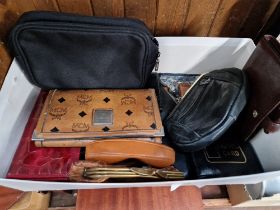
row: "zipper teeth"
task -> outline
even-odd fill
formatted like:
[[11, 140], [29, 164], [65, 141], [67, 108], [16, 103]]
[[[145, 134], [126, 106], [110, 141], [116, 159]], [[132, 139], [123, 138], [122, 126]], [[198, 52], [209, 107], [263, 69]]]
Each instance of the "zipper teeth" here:
[[[59, 13], [55, 12], [40, 12], [42, 13], [34, 12], [30, 11], [29, 14], [27, 14], [21, 19], [22, 23], [39, 22], [44, 22], [42, 23], [48, 22], [52, 22], [50, 23], [57, 22], [70, 23], [79, 24], [86, 24], [93, 25], [102, 26], [102, 23], [97, 23], [93, 21], [95, 20], [89, 20], [91, 17], [76, 15], [69, 14], [65, 13], [64, 14], [60, 14], [61, 17], [65, 18], [65, 20], [58, 19], [58, 20], [54, 17], [47, 17], [50, 19], [43, 19], [39, 17], [43, 14], [45, 14], [53, 16]], [[136, 20], [127, 18], [126, 20], [125, 18], [125, 22], [128, 27], [136, 28], [140, 30], [145, 30], [146, 34], [152, 35], [150, 31], [146, 28], [146, 26]], [[108, 23], [106, 22], [104, 26], [114, 26], [121, 27], [123, 26], [120, 19], [106, 18], [103, 19], [106, 21], [111, 21], [114, 23]], [[88, 22], [84, 23], [83, 22], [83, 20], [74, 22], [73, 20], [69, 20], [69, 18], [72, 18], [77, 17], [75, 16], [84, 18]], [[99, 21], [101, 21], [101, 17], [94, 17]]]
[[169, 119], [178, 108], [182, 102], [183, 100], [190, 91], [195, 85], [196, 84], [197, 84], [200, 79], [206, 74], [208, 73], [204, 73], [200, 75], [195, 81], [192, 85], [185, 93], [181, 99], [174, 108], [171, 113], [170, 113], [166, 119]]

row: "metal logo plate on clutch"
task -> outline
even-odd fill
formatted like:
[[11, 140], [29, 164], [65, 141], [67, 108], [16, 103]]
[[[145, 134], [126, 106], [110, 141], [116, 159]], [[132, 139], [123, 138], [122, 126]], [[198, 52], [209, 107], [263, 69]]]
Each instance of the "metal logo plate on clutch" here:
[[96, 109], [98, 110], [93, 110], [93, 125], [112, 125], [113, 123], [113, 110], [111, 109]]

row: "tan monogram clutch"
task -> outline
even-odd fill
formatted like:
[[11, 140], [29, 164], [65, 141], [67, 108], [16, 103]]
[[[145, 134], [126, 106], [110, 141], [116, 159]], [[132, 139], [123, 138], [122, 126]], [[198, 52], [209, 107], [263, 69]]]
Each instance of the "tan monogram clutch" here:
[[151, 139], [155, 137], [159, 137], [164, 136], [163, 126], [162, 125], [158, 106], [155, 93], [153, 89], [136, 89], [134, 90], [54, 90], [50, 91], [46, 100], [37, 125], [34, 131], [33, 138], [34, 141], [55, 140], [75, 140], [75, 139], [88, 141], [89, 140], [109, 138], [133, 138], [138, 137]]

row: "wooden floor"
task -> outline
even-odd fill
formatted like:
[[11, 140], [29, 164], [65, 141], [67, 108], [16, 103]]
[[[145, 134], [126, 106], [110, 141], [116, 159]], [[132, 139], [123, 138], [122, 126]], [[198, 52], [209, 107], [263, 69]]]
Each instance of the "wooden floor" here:
[[[102, 189], [94, 190], [62, 191], [51, 191], [52, 196], [50, 200], [50, 193], [42, 192], [33, 192], [36, 196], [29, 197], [28, 206], [39, 207], [45, 206], [49, 210], [97, 210], [147, 210], [187, 210], [191, 209], [198, 210], [204, 209], [209, 210], [224, 210], [228, 209], [247, 210], [272, 210], [280, 209], [280, 205], [276, 206], [275, 204], [280, 204], [279, 199], [267, 207], [256, 207], [255, 204], [250, 207], [232, 207], [225, 186], [207, 186], [200, 189], [192, 186], [184, 186], [186, 187], [181, 187], [171, 192], [169, 187], [137, 188]], [[24, 192], [8, 188], [0, 187], [0, 209], [8, 209], [14, 204], [18, 202], [25, 205], [22, 198], [30, 192]], [[43, 197], [48, 197], [48, 200], [44, 200]], [[260, 205], [263, 205], [268, 202], [265, 202]]]
[[170, 187], [150, 188], [131, 188], [113, 189], [91, 190], [79, 190], [77, 200], [76, 206], [76, 210], [85, 210], [89, 209], [94, 210], [107, 210], [111, 209], [118, 210], [177, 210], [196, 209], [198, 210], [203, 209], [203, 204], [201, 194], [199, 189], [195, 187], [191, 187], [181, 187], [173, 192], [170, 191]]

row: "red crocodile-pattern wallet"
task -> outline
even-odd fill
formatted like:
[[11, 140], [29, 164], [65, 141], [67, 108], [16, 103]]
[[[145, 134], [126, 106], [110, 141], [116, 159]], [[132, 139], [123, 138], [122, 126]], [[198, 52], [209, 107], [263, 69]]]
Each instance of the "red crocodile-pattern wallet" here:
[[43, 90], [38, 97], [25, 128], [25, 129], [14, 157], [9, 170], [6, 177], [14, 179], [40, 180], [47, 181], [55, 181], [68, 180], [68, 173], [72, 163], [79, 160], [80, 154], [80, 148], [40, 148], [35, 146], [33, 141], [31, 140], [33, 132], [36, 126], [41, 111], [48, 92]]

